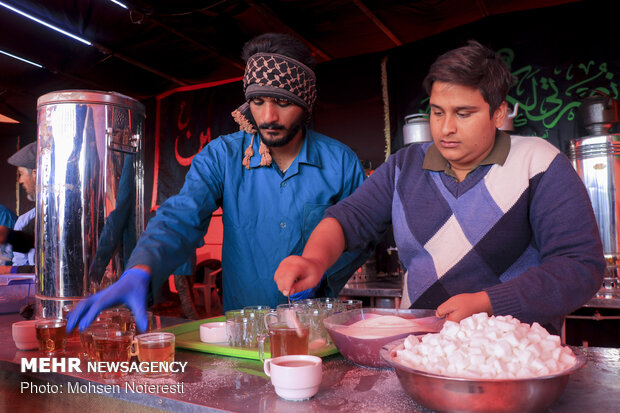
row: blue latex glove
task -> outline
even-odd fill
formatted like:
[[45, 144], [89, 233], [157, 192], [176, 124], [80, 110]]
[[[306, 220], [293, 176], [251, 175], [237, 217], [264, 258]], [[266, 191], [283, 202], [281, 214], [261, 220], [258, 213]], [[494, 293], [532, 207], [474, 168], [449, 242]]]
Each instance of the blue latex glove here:
[[316, 292], [319, 288], [321, 284], [327, 277], [327, 273], [324, 273], [322, 278], [320, 282], [315, 286], [309, 289], [298, 292], [290, 295], [290, 299], [294, 301], [304, 299], [310, 298], [314, 298]]
[[78, 303], [73, 311], [68, 314], [66, 331], [69, 333], [79, 324], [79, 331], [83, 331], [88, 327], [101, 311], [109, 307], [124, 304], [128, 306], [132, 312], [136, 322], [136, 326], [140, 332], [146, 332], [148, 325], [148, 321], [146, 311], [146, 302], [150, 280], [150, 276], [148, 272], [138, 268], [131, 268], [123, 273], [120, 279], [109, 287]]

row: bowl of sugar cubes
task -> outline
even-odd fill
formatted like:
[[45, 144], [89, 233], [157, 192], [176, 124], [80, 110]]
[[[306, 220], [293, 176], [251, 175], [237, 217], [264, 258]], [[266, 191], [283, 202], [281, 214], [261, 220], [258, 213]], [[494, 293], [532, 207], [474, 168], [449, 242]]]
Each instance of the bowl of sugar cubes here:
[[562, 344], [559, 336], [551, 334], [538, 323], [526, 324], [511, 316], [489, 316], [484, 312], [465, 318], [459, 322], [445, 321], [440, 332], [421, 336], [412, 335], [389, 343], [382, 347], [381, 356], [394, 370], [404, 390], [417, 402], [427, 408], [438, 411], [453, 411], [479, 413], [487, 412], [492, 413], [542, 412], [561, 396], [571, 374], [583, 367], [587, 363], [584, 355]]

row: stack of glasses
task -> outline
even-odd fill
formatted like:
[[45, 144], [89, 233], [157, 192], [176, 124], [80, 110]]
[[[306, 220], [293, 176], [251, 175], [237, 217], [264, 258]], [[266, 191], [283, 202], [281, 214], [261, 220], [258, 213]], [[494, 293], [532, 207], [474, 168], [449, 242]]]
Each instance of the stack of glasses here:
[[[362, 302], [358, 300], [344, 300], [336, 298], [315, 298], [294, 301], [290, 304], [281, 304], [274, 310], [266, 306], [258, 306], [246, 307], [240, 310], [230, 310], [225, 313], [228, 339], [228, 344], [232, 347], [259, 348], [259, 353], [263, 353], [259, 343], [269, 337], [271, 344], [271, 356], [294, 354], [308, 354], [308, 350], [315, 350], [333, 344], [323, 324], [323, 320], [333, 314], [362, 307]], [[296, 326], [291, 323], [291, 313], [297, 320]]]
[[[153, 316], [152, 312], [147, 312], [148, 320], [147, 334], [136, 335], [136, 329], [134, 317], [129, 309], [122, 307], [118, 307], [102, 311], [88, 328], [80, 333], [81, 352], [80, 357], [86, 361], [109, 362], [129, 362], [132, 356], [138, 356], [139, 361], [156, 361], [171, 362], [174, 358], [174, 335], [170, 333], [151, 333], [153, 325]], [[121, 371], [101, 373], [104, 379], [114, 379], [122, 376]], [[150, 356], [153, 352], [154, 360]]]
[[230, 310], [225, 313], [228, 340], [229, 346], [235, 347], [258, 348], [258, 339], [266, 334], [266, 329], [264, 321], [264, 316], [272, 310], [267, 306], [249, 306], [239, 310]]
[[[132, 356], [137, 356], [139, 362], [155, 362], [170, 363], [174, 361], [175, 343], [175, 334], [162, 332], [152, 333], [154, 316], [152, 312], [147, 312], [148, 320], [148, 333], [136, 335], [136, 329], [134, 317], [129, 309], [122, 307], [113, 308], [102, 311], [88, 328], [78, 334], [66, 335], [66, 316], [72, 310], [72, 306], [68, 305], [63, 307], [63, 319], [40, 319], [35, 322], [36, 334], [40, 352], [48, 356], [67, 356], [66, 345], [68, 341], [79, 340], [81, 348], [79, 355], [83, 361], [110, 362], [129, 362]], [[101, 373], [104, 379], [114, 379], [124, 375], [120, 370]], [[159, 374], [145, 373], [157, 377]]]

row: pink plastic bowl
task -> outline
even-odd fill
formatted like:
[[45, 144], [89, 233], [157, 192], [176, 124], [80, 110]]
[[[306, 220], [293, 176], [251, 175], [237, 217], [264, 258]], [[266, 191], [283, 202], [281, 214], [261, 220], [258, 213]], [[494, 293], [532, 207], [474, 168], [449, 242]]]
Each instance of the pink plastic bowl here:
[[[405, 338], [411, 334], [420, 335], [439, 332], [445, 320], [435, 317], [435, 310], [413, 309], [399, 309], [365, 308], [351, 310], [335, 314], [325, 319], [324, 324], [333, 342], [343, 356], [354, 363], [368, 367], [389, 367], [388, 363], [380, 357], [380, 350], [384, 345], [400, 338]], [[399, 334], [392, 334], [394, 327], [373, 327], [370, 333], [376, 337], [362, 338], [346, 334], [349, 325], [359, 321], [386, 315], [395, 316], [412, 320], [419, 320], [419, 322], [412, 322], [410, 330], [399, 328]]]

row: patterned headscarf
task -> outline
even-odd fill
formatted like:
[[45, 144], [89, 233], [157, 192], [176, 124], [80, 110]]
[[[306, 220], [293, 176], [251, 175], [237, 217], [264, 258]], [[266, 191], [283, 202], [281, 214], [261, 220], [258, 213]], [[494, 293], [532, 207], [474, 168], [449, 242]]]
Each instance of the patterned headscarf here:
[[[251, 113], [248, 101], [255, 97], [270, 97], [287, 100], [300, 106], [311, 113], [317, 96], [315, 72], [304, 64], [292, 58], [280, 54], [262, 53], [256, 53], [248, 59], [243, 80], [246, 100], [244, 104], [231, 113], [233, 117], [243, 131], [253, 134], [257, 133]], [[258, 152], [262, 156], [260, 165], [271, 165], [271, 157], [267, 146], [262, 141]], [[254, 135], [250, 144], [244, 154], [243, 165], [249, 169], [250, 158], [254, 155], [253, 146]]]

